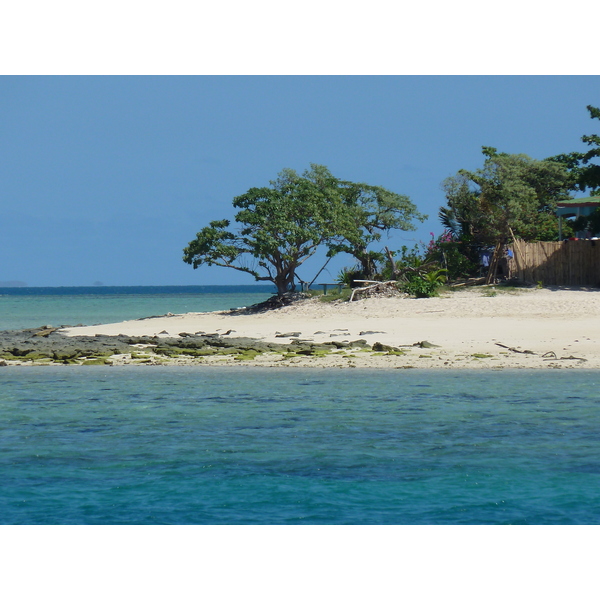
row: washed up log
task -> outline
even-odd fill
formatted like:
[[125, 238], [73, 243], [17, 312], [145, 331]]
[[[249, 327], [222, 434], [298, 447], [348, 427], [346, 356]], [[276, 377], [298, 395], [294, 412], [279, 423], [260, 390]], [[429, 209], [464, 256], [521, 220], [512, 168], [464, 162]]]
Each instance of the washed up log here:
[[497, 345], [510, 351], [517, 353], [528, 354], [535, 355], [536, 353], [530, 350], [520, 350], [516, 348], [507, 346], [496, 342], [496, 346]]
[[473, 286], [485, 284], [485, 277], [480, 277], [478, 278], [472, 278], [465, 281], [458, 282], [450, 284], [450, 287], [455, 288], [469, 286]]

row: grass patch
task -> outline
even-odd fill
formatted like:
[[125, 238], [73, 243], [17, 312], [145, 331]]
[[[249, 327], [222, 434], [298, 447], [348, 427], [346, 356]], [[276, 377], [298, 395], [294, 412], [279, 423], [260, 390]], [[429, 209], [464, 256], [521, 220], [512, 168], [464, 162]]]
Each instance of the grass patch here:
[[235, 356], [234, 355], [234, 360], [241, 361], [247, 361], [254, 360], [258, 353], [253, 351], [247, 351], [249, 352], [244, 352]]
[[317, 292], [314, 296], [318, 298], [321, 302], [325, 302], [327, 303], [337, 301], [346, 301], [350, 298], [352, 291], [350, 288], [342, 288], [341, 293], [338, 293], [337, 288], [326, 294], [322, 294], [322, 292]]
[[533, 288], [530, 283], [521, 282], [513, 280], [498, 283], [495, 287], [498, 291], [518, 292], [527, 291]]

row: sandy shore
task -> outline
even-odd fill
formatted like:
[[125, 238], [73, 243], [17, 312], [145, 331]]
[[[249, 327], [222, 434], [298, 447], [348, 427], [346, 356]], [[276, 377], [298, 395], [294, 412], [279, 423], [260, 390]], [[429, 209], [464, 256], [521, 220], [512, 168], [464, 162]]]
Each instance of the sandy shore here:
[[[535, 289], [509, 291], [477, 288], [449, 293], [437, 298], [421, 299], [399, 298], [366, 299], [351, 303], [345, 302], [324, 303], [315, 298], [292, 306], [257, 314], [236, 314], [229, 312], [195, 313], [150, 318], [113, 324], [64, 329], [60, 332], [70, 336], [117, 335], [175, 337], [182, 333], [192, 334], [200, 332], [251, 338], [271, 342], [288, 343], [295, 339], [323, 342], [365, 339], [370, 346], [376, 342], [399, 349], [394, 353], [341, 349], [326, 356], [285, 358], [269, 353], [243, 363], [259, 366], [287, 366], [397, 368], [600, 368], [600, 291]], [[201, 364], [242, 364], [231, 357], [206, 357]], [[193, 359], [172, 360], [177, 364], [194, 363]], [[116, 357], [116, 364], [129, 362], [127, 357]]]

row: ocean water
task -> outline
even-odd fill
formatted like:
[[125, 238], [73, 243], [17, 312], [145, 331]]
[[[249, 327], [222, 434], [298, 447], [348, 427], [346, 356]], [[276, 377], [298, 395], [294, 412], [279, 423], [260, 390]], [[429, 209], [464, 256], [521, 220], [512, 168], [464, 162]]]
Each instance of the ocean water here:
[[505, 371], [337, 370], [188, 367], [110, 367], [50, 366], [0, 368], [0, 524], [600, 524], [600, 379], [595, 371]]
[[162, 286], [100, 287], [0, 288], [0, 330], [32, 328], [47, 325], [91, 325], [116, 322], [169, 313], [206, 312], [252, 305], [265, 300], [277, 292], [271, 285], [248, 285], [244, 286]]

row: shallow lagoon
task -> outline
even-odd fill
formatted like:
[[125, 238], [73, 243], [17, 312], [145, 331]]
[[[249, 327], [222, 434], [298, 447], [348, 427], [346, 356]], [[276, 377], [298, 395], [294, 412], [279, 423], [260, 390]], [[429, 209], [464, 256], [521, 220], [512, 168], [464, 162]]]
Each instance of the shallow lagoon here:
[[594, 524], [600, 522], [597, 497], [600, 491], [600, 461], [596, 447], [600, 432], [600, 385], [596, 371], [392, 371], [183, 367], [63, 367], [0, 368], [0, 478], [0, 522], [6, 524], [475, 524]]
[[250, 305], [264, 301], [274, 293], [274, 287], [266, 285], [246, 285], [242, 286], [149, 286], [33, 288], [0, 288], [0, 330], [35, 328], [49, 324], [55, 326], [85, 324], [113, 323], [169, 313], [208, 312]]

